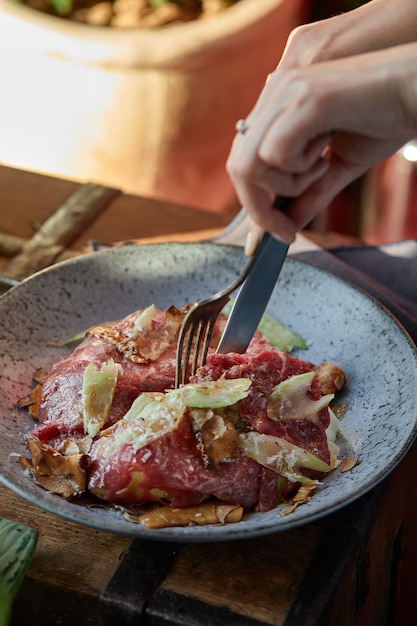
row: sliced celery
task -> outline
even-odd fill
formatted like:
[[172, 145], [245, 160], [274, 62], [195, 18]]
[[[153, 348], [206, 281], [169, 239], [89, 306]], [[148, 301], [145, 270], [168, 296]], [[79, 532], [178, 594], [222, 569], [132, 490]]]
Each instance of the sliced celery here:
[[318, 413], [321, 410], [329, 405], [330, 401], [334, 398], [334, 394], [329, 394], [322, 396], [317, 400], [312, 400], [308, 394], [310, 388], [314, 377], [314, 372], [308, 372], [302, 374], [293, 376], [280, 383], [273, 389], [271, 394], [268, 399], [267, 406], [268, 416], [272, 419], [298, 419], [307, 418]]
[[176, 429], [182, 418], [186, 408], [178, 389], [162, 394], [143, 394], [136, 399], [122, 421], [123, 425], [119, 432], [116, 425], [116, 434], [112, 443], [105, 452], [108, 457], [119, 445], [124, 444], [131, 445], [136, 451], [162, 436]]
[[214, 409], [229, 406], [246, 397], [251, 383], [250, 379], [243, 378], [239, 379], [222, 379], [215, 381], [188, 384], [178, 389], [170, 390], [163, 394], [143, 394], [136, 399], [123, 419], [123, 427], [119, 433], [116, 429], [115, 439], [105, 452], [107, 456], [113, 452], [115, 448], [121, 444], [127, 444], [138, 450], [167, 433], [177, 428], [187, 408], [203, 408]]
[[94, 363], [89, 363], [84, 371], [82, 387], [82, 405], [84, 429], [90, 437], [94, 437], [106, 422], [113, 398], [116, 387], [120, 366], [111, 359], [106, 363], [102, 364], [99, 370]]
[[143, 393], [135, 399], [132, 404], [130, 408], [123, 418], [126, 422], [136, 420], [134, 419], [142, 418], [146, 410], [152, 410], [158, 403], [156, 397]]
[[317, 481], [311, 479], [305, 476], [302, 472], [302, 468], [315, 470], [319, 472], [326, 473], [330, 471], [330, 466], [316, 456], [306, 450], [287, 441], [281, 438], [252, 431], [239, 435], [240, 446], [245, 454], [259, 463], [293, 482], [299, 482], [303, 484], [316, 484]]
[[[284, 352], [291, 353], [295, 348], [306, 349], [307, 345], [303, 338], [299, 335], [285, 326], [268, 314], [264, 313], [258, 325], [258, 329], [261, 333], [268, 341], [272, 346]], [[227, 318], [229, 316], [233, 305], [233, 297], [223, 309], [222, 312]]]
[[328, 441], [330, 441], [334, 442], [336, 439], [337, 433], [339, 432], [340, 426], [340, 422], [333, 411], [332, 411], [329, 406], [329, 412], [330, 420], [329, 425], [326, 430], [326, 434]]
[[291, 353], [295, 348], [306, 349], [307, 345], [301, 336], [283, 325], [265, 313], [262, 318], [257, 328], [273, 347], [274, 347], [284, 352]]
[[134, 325], [134, 334], [139, 333], [146, 329], [147, 329], [151, 326], [152, 322], [155, 312], [155, 305], [150, 305], [141, 312], [135, 320]]
[[198, 408], [219, 408], [232, 405], [247, 397], [251, 381], [249, 378], [240, 378], [238, 379], [219, 379], [215, 381], [211, 381], [186, 385], [180, 391], [186, 406]]

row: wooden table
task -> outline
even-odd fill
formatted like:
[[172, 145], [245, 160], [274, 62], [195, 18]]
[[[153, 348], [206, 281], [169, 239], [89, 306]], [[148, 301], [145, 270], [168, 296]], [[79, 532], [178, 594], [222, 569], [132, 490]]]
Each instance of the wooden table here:
[[[415, 623], [414, 569], [417, 558], [416, 482], [417, 450], [415, 445], [392, 476], [370, 494], [331, 516], [306, 526], [266, 537], [215, 544], [178, 544], [134, 540], [78, 526], [38, 509], [4, 487], [0, 487], [0, 515], [37, 528], [39, 533], [38, 545], [24, 583], [15, 602], [12, 624], [37, 626], [87, 624], [95, 625], [198, 626], [410, 626]], [[81, 252], [92, 238], [108, 242], [128, 239], [183, 236], [198, 239], [221, 229], [230, 218], [158, 201], [110, 192], [93, 221], [66, 246], [58, 246], [57, 255]], [[74, 183], [0, 167], [0, 233], [8, 232], [21, 247], [34, 233], [79, 186]], [[10, 257], [3, 253], [0, 257], [0, 272], [10, 267]]]

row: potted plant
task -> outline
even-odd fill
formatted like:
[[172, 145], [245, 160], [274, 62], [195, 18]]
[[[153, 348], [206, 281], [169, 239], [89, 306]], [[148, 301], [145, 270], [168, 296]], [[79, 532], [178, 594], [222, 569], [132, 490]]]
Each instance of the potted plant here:
[[88, 25], [41, 12], [12, 0], [0, 0], [0, 60], [3, 96], [0, 100], [0, 163], [43, 172], [71, 179], [103, 183], [126, 192], [163, 198], [215, 211], [226, 211], [235, 200], [225, 169], [225, 163], [235, 131], [236, 120], [246, 115], [255, 102], [266, 76], [275, 67], [290, 31], [309, 16], [310, 0], [240, 0], [209, 19], [197, 19], [156, 29], [118, 28]]

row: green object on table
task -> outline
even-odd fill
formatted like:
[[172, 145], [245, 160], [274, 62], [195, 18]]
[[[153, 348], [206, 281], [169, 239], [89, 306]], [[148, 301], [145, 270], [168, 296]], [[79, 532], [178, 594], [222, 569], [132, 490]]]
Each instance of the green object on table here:
[[7, 626], [11, 615], [12, 603], [22, 583], [35, 549], [38, 537], [38, 531], [27, 526], [13, 522], [7, 519], [0, 517], [0, 626]]

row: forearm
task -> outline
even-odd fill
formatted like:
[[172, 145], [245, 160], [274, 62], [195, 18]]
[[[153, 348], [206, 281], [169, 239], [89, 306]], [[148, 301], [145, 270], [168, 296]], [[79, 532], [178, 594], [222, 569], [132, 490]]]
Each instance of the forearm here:
[[[397, 75], [399, 98], [401, 102], [407, 125], [414, 129], [414, 136], [417, 137], [417, 42], [403, 47], [407, 52], [400, 60], [401, 68], [397, 69]], [[401, 54], [401, 47], [397, 50]]]
[[369, 52], [417, 40], [417, 0], [373, 0], [357, 9], [334, 17], [297, 28], [291, 35], [280, 63], [281, 67], [285, 68], [310, 65], [314, 63], [326, 61]]
[[[313, 65], [308, 68], [296, 70], [291, 74], [296, 78], [298, 71], [302, 77], [306, 77], [312, 93], [317, 93], [317, 114], [322, 121], [327, 119], [333, 129], [340, 119], [343, 130], [358, 132], [371, 137], [408, 139], [417, 134], [417, 41], [380, 50]], [[331, 109], [327, 112], [320, 109], [328, 102]], [[329, 120], [330, 116], [334, 116], [334, 124]], [[337, 80], [338, 75], [343, 81]], [[353, 107], [356, 103], [358, 110]]]

